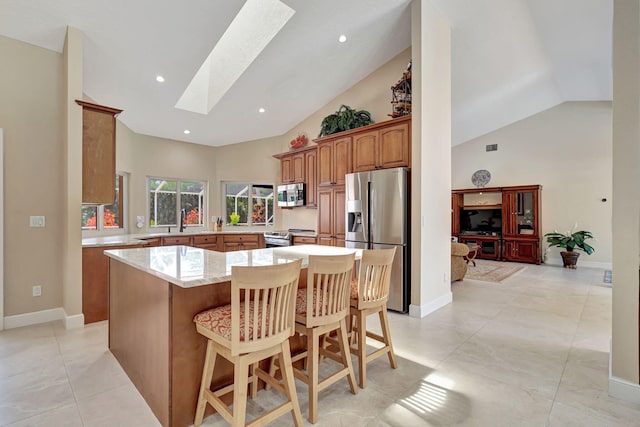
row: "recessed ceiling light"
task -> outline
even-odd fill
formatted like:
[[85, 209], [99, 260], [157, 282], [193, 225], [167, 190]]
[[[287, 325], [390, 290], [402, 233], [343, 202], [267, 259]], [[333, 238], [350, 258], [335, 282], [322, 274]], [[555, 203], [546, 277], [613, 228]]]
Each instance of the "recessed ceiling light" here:
[[259, 113], [264, 113], [265, 111], [265, 109], [263, 108], [259, 108]]
[[183, 133], [188, 135], [189, 133], [190, 135], [190, 130], [186, 129]]
[[159, 75], [157, 76], [156, 77], [156, 81], [161, 83], [165, 82], [165, 78], [163, 76]]
[[342, 43], [346, 42], [347, 38], [346, 35], [342, 34], [343, 35], [340, 35], [338, 40], [341, 44]]

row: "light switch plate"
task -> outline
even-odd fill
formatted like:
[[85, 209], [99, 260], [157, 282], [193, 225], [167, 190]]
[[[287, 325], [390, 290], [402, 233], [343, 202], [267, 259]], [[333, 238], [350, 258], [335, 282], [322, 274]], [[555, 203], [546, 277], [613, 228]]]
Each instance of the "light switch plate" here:
[[30, 216], [30, 227], [45, 227], [45, 216]]

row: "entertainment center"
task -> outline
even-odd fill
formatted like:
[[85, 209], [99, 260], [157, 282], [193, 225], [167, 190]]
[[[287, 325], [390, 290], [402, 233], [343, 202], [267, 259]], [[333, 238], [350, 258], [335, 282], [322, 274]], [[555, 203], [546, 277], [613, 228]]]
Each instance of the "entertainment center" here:
[[462, 243], [476, 244], [480, 247], [476, 258], [534, 263], [539, 264], [541, 260], [540, 214], [541, 210], [540, 200], [542, 186], [538, 185], [499, 187], [452, 190], [452, 234]]

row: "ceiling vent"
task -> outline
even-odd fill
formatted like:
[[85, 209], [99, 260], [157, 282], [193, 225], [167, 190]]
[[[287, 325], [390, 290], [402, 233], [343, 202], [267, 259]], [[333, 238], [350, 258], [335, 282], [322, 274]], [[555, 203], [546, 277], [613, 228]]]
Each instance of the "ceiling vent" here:
[[488, 144], [490, 145], [486, 145], [486, 150], [487, 152], [496, 151], [498, 150], [498, 145], [496, 144]]

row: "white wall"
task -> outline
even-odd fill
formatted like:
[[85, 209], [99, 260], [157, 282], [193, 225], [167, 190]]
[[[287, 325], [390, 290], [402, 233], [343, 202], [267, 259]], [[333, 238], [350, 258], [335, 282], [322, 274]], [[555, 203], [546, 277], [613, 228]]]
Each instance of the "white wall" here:
[[[609, 267], [612, 259], [612, 135], [611, 102], [567, 102], [498, 130], [452, 148], [452, 185], [454, 189], [473, 188], [471, 177], [474, 171], [481, 169], [490, 170], [492, 177], [488, 187], [536, 184], [542, 185], [542, 234], [555, 230], [562, 231], [570, 230], [577, 221], [578, 228], [592, 231], [598, 241], [590, 241], [597, 251], [591, 256], [582, 253], [579, 265]], [[561, 263], [558, 247], [548, 252], [549, 262]], [[498, 144], [498, 152], [485, 152], [486, 144]]]

